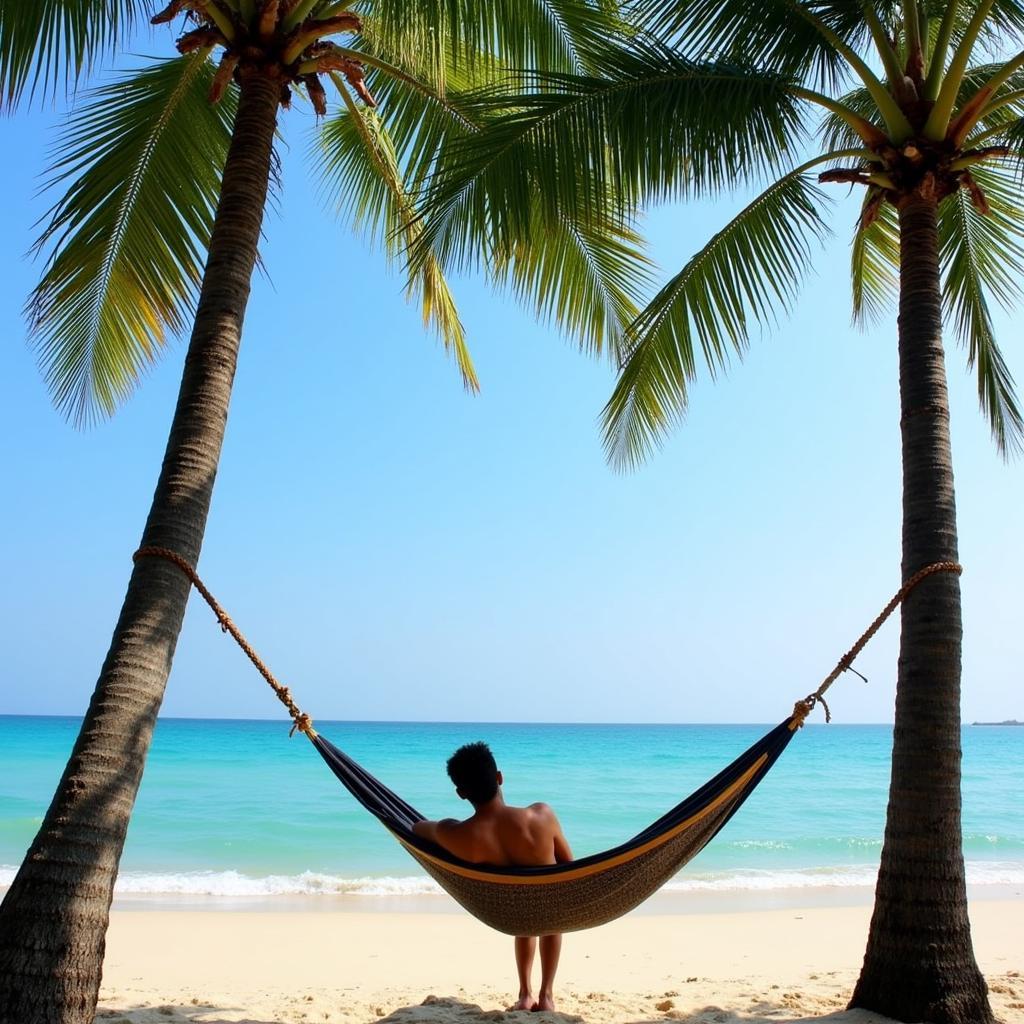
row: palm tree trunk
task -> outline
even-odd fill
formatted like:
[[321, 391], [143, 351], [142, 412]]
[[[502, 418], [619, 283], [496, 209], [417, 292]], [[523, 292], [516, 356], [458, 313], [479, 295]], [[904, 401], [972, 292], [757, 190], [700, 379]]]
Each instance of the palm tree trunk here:
[[[0, 1024], [91, 1024], [98, 995], [112, 892], [125, 837], [190, 590], [180, 571], [162, 560], [147, 558], [135, 565], [109, 650], [74, 749], [42, 826], [0, 908]], [[193, 564], [198, 560], [223, 438], [242, 327], [257, 250], [268, 185], [280, 84], [263, 73], [244, 75], [196, 317], [167, 449], [141, 543], [171, 548]]]
[[[865, 959], [850, 1006], [870, 1009], [902, 1021], [928, 1021], [937, 1024], [984, 1024], [993, 1020], [985, 984], [974, 958], [968, 918], [961, 832], [960, 676], [962, 631], [959, 578], [950, 572], [928, 577], [904, 600], [896, 698], [892, 772], [884, 842]], [[930, 563], [957, 560], [957, 536], [947, 393], [942, 342], [936, 197], [925, 188], [906, 198], [899, 211], [901, 244], [899, 339], [903, 488], [903, 579]]]

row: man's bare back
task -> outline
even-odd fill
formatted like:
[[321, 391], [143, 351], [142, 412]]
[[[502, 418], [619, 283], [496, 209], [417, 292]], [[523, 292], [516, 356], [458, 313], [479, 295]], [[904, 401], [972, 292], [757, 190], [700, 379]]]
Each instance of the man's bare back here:
[[484, 863], [499, 866], [527, 866], [555, 864], [571, 860], [571, 853], [555, 814], [547, 804], [537, 803], [522, 808], [506, 805], [499, 794], [466, 820], [447, 819], [437, 822], [420, 822], [416, 828], [417, 834], [434, 841], [459, 858], [474, 863]]
[[[486, 744], [478, 743], [460, 748], [448, 762], [448, 771], [459, 796], [473, 803], [474, 813], [465, 820], [420, 821], [413, 826], [415, 834], [436, 843], [457, 857], [468, 862], [501, 866], [537, 866], [568, 862], [573, 857], [554, 811], [546, 803], [535, 803], [525, 807], [510, 806], [505, 803], [501, 790], [503, 779]], [[519, 998], [512, 1009], [554, 1010], [553, 984], [561, 947], [561, 934], [540, 937], [542, 976], [539, 998], [533, 999], [531, 977], [538, 938], [531, 936], [516, 937], [515, 951], [519, 982]]]

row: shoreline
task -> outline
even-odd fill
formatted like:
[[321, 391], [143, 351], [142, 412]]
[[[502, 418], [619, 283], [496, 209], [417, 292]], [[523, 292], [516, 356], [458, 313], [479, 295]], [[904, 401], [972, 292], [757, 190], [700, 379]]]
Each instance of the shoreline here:
[[[386, 1020], [391, 1024], [471, 1024], [587, 1021], [593, 1024], [652, 1024], [680, 1019], [692, 1024], [734, 1024], [822, 1019], [853, 1024], [884, 1021], [877, 1014], [844, 1010], [864, 953], [870, 905], [710, 913], [633, 913], [602, 928], [566, 935], [556, 991], [561, 1013], [523, 1016], [506, 1011], [514, 985], [511, 938], [488, 930], [467, 915], [451, 913], [263, 911], [113, 910], [98, 1019], [116, 1024], [296, 1024], [317, 1021], [338, 1024]], [[1019, 928], [1021, 900], [976, 901], [971, 907], [975, 951], [989, 983], [996, 1016], [1007, 1023], [1024, 1020], [1024, 929]]]
[[[111, 912], [122, 913], [272, 914], [417, 915], [460, 915], [466, 913], [448, 893], [373, 894], [324, 892], [305, 894], [274, 894], [246, 895], [170, 893], [115, 893]], [[875, 894], [872, 886], [822, 886], [773, 887], [768, 889], [660, 890], [626, 916], [668, 916], [681, 917], [729, 914], [755, 914], [786, 910], [870, 907]], [[969, 904], [1024, 901], [1024, 884], [985, 884], [967, 886]], [[0, 885], [0, 900], [6, 894], [6, 887]]]
[[[112, 909], [121, 912], [270, 913], [407, 914], [459, 915], [465, 912], [447, 892], [393, 895], [348, 893], [265, 895], [216, 895], [161, 893], [131, 893], [115, 895]], [[726, 889], [710, 891], [659, 891], [631, 912], [629, 916], [679, 916], [754, 913], [799, 909], [860, 907], [872, 905], [875, 890], [869, 886], [805, 886], [768, 889]], [[968, 885], [968, 903], [1024, 901], [1024, 886], [1003, 884]]]

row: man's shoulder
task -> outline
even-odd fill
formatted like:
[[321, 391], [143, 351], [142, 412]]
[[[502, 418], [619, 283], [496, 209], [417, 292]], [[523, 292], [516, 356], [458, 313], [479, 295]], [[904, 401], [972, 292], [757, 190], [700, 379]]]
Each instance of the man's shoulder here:
[[452, 833], [472, 833], [478, 827], [479, 823], [475, 817], [471, 816], [464, 819], [447, 819], [448, 831]]
[[438, 823], [437, 838], [441, 845], [457, 856], [468, 857], [471, 852], [471, 847], [466, 845], [473, 843], [479, 830], [479, 825], [471, 818], [461, 820], [457, 819], [445, 819]]
[[552, 807], [548, 804], [544, 802], [537, 802], [527, 806], [522, 809], [529, 817], [546, 821], [552, 821], [556, 820], [556, 816]]

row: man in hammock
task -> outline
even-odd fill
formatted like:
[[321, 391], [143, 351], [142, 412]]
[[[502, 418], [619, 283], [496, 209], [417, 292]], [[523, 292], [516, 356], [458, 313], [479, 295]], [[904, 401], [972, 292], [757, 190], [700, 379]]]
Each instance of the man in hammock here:
[[[418, 836], [434, 842], [464, 861], [499, 866], [540, 866], [571, 861], [572, 855], [557, 818], [552, 809], [543, 802], [517, 808], [505, 804], [501, 790], [503, 778], [486, 743], [478, 742], [460, 747], [447, 762], [447, 770], [459, 796], [473, 804], [474, 813], [465, 820], [419, 821], [413, 827]], [[519, 998], [512, 1009], [554, 1011], [553, 986], [561, 948], [561, 934], [552, 934], [539, 937], [542, 974], [539, 995], [535, 999], [532, 988], [532, 968], [538, 941], [536, 936], [515, 937], [515, 956], [519, 981]]]

